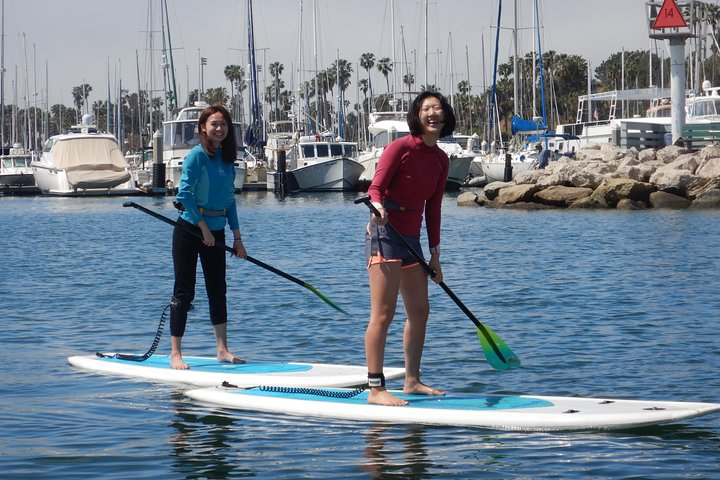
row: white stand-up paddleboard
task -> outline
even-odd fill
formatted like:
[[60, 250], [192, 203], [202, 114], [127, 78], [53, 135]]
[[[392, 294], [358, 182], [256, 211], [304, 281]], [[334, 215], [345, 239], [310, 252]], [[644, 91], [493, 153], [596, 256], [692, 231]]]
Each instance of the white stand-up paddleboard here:
[[[242, 387], [248, 387], [260, 385], [274, 385], [298, 387], [349, 387], [367, 384], [367, 367], [360, 366], [306, 363], [270, 363], [250, 362], [243, 364], [232, 364], [209, 357], [182, 357], [190, 368], [186, 370], [177, 370], [170, 368], [170, 360], [168, 355], [154, 355], [141, 362], [111, 358], [112, 353], [104, 357], [94, 355], [69, 357], [68, 362], [73, 366], [93, 371], [165, 382], [182, 383], [204, 387], [218, 386], [225, 382]], [[404, 368], [385, 368], [385, 374], [388, 379], [404, 378]]]
[[194, 399], [231, 408], [303, 416], [365, 421], [482, 427], [493, 429], [533, 431], [585, 430], [592, 429], [626, 429], [666, 423], [708, 414], [720, 410], [719, 403], [702, 403], [563, 397], [464, 394], [450, 394], [443, 396], [408, 395], [393, 391], [395, 395], [411, 402], [406, 406], [380, 406], [367, 404], [367, 390], [345, 399], [327, 395], [351, 395], [357, 391], [345, 389], [277, 389], [283, 391], [266, 391], [261, 388], [246, 389], [217, 387], [190, 390], [185, 394]]

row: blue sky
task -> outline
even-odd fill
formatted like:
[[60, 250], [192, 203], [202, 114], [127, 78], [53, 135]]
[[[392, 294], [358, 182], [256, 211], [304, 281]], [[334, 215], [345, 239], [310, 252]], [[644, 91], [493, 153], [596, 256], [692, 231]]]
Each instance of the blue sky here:
[[[120, 77], [124, 88], [137, 92], [138, 83], [160, 89], [160, 0], [5, 0], [5, 103], [13, 102], [15, 86], [22, 106], [26, 90], [30, 99], [43, 99], [47, 90], [50, 103], [72, 104], [71, 89], [84, 81], [94, 87], [90, 100], [105, 99], [109, 73], [112, 89]], [[204, 87], [227, 86], [222, 69], [229, 64], [247, 65], [247, 2], [243, 0], [168, 0], [179, 99], [184, 102], [187, 90], [199, 88], [199, 57], [208, 58], [204, 71]], [[650, 45], [646, 23], [645, 0], [541, 0], [542, 49], [585, 56], [595, 66], [617, 51], [647, 49]], [[450, 83], [469, 78], [474, 91], [479, 91], [491, 74], [498, 0], [431, 0], [428, 4], [428, 83], [437, 83], [447, 93]], [[319, 69], [329, 66], [337, 56], [355, 62], [365, 51], [392, 58], [391, 0], [303, 0], [304, 75], [311, 76], [316, 56]], [[287, 87], [299, 80], [300, 0], [254, 0], [256, 45], [259, 64], [279, 61], [285, 66], [284, 79]], [[418, 80], [424, 84], [425, 73], [424, 4], [423, 0], [394, 0], [395, 52], [398, 70], [413, 69]], [[533, 50], [533, 0], [518, 0], [519, 49], [523, 53]], [[499, 59], [506, 61], [512, 53], [509, 30], [513, 23], [513, 0], [504, 0]], [[385, 78], [375, 71], [372, 83], [385, 92]], [[313, 4], [317, 5], [316, 42], [313, 42]]]

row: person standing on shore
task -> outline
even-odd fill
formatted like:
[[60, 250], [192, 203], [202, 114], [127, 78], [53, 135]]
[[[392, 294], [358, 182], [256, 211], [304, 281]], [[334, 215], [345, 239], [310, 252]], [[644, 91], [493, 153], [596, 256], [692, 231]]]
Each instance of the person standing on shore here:
[[455, 127], [455, 116], [451, 106], [440, 93], [425, 91], [418, 95], [411, 104], [407, 117], [411, 134], [396, 140], [385, 147], [368, 191], [371, 201], [382, 216], [372, 215], [366, 229], [365, 248], [370, 287], [371, 307], [370, 318], [365, 337], [366, 360], [368, 369], [369, 403], [396, 406], [407, 405], [405, 401], [387, 391], [383, 374], [384, 354], [388, 330], [395, 313], [400, 292], [407, 317], [403, 337], [406, 376], [403, 391], [412, 394], [444, 395], [443, 391], [431, 388], [420, 381], [420, 367], [429, 312], [427, 273], [399, 239], [385, 225], [389, 222], [420, 254], [420, 234], [424, 214], [431, 257], [428, 264], [436, 273], [433, 281], [442, 283], [443, 277], [440, 262], [440, 239], [441, 205], [449, 168], [449, 157], [436, 145], [439, 139], [452, 133]]
[[[197, 261], [200, 257], [208, 297], [210, 318], [215, 334], [218, 360], [233, 363], [246, 363], [229, 351], [227, 344], [226, 261], [224, 249], [215, 247], [225, 245], [225, 226], [227, 222], [232, 232], [234, 256], [245, 259], [247, 253], [241, 237], [234, 193], [235, 167], [237, 148], [231, 117], [227, 109], [221, 105], [213, 105], [202, 111], [198, 123], [200, 143], [191, 149], [183, 161], [181, 178], [176, 200], [182, 204], [183, 210], [177, 223], [183, 226], [174, 228], [172, 241], [172, 252], [175, 278], [170, 319], [171, 341], [171, 368], [183, 370], [189, 368], [182, 356], [181, 343], [185, 330], [188, 313], [195, 295]], [[202, 240], [184, 230], [193, 229], [202, 236]]]

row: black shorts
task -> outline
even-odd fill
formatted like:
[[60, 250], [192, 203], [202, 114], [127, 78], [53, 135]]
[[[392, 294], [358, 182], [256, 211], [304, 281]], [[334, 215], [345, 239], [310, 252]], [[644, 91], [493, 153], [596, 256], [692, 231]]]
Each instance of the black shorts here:
[[[384, 226], [379, 226], [371, 222], [367, 225], [365, 240], [365, 254], [368, 268], [372, 265], [382, 263], [400, 262], [403, 268], [414, 266], [419, 263], [402, 241], [398, 239], [396, 233], [390, 231]], [[420, 237], [402, 235], [405, 240], [409, 243], [418, 254], [422, 256], [422, 248], [420, 242]]]

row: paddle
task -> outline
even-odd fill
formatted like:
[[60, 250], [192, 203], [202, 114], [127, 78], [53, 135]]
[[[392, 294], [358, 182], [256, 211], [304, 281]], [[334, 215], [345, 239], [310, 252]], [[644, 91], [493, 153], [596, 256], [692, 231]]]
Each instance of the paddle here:
[[[244, 258], [252, 263], [295, 283], [309, 290], [329, 305], [344, 314], [349, 315], [347, 312], [338, 306], [317, 290], [314, 286], [280, 270], [248, 255]], [[157, 213], [132, 201], [123, 202], [123, 207], [133, 207], [168, 224], [175, 226], [196, 237], [202, 240], [202, 235], [194, 230], [182, 225], [171, 219]], [[226, 245], [215, 245], [218, 247], [223, 248], [229, 253], [234, 254], [234, 250]]]
[[[511, 349], [488, 327], [482, 324], [464, 304], [460, 300], [444, 282], [438, 282], [440, 286], [460, 308], [475, 325], [477, 327], [478, 335], [483, 351], [489, 364], [496, 369], [507, 369], [520, 366], [520, 361]], [[430, 268], [423, 258], [389, 222], [384, 226], [398, 238], [417, 261], [421, 264], [428, 274], [432, 277], [436, 277], [436, 272]], [[354, 200], [354, 204], [364, 203], [371, 211], [375, 216], [380, 217], [380, 213], [371, 202], [369, 196], [364, 196]]]

